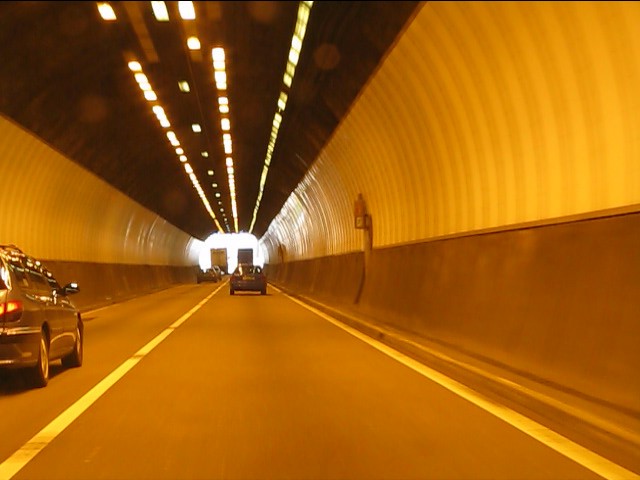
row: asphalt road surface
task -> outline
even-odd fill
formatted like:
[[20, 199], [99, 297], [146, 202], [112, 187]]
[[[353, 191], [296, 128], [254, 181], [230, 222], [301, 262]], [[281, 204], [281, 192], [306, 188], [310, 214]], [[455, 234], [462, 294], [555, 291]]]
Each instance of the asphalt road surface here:
[[252, 292], [229, 295], [227, 282], [176, 287], [85, 314], [85, 359], [82, 368], [66, 370], [54, 363], [49, 385], [42, 389], [27, 389], [19, 375], [12, 373], [0, 378], [0, 479], [245, 479], [554, 479], [626, 478], [629, 472], [524, 417], [482, 397], [441, 375], [305, 306], [270, 286], [266, 297]]

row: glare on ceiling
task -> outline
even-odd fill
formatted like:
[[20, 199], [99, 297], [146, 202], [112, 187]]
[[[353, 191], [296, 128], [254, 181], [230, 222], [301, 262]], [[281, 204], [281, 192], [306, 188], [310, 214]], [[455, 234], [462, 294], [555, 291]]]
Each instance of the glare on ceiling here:
[[149, 83], [147, 76], [144, 73], [140, 72], [134, 75], [135, 80], [139, 83], [137, 84], [145, 83]]
[[225, 60], [225, 56], [224, 49], [220, 47], [219, 47], [212, 49], [212, 56], [214, 63], [220, 61], [224, 62]]
[[184, 20], [194, 20], [196, 17], [194, 6], [192, 1], [179, 1], [178, 6], [181, 18]]
[[117, 19], [115, 12], [109, 3], [105, 2], [98, 2], [97, 4], [98, 10], [102, 18], [107, 21], [113, 21]]
[[190, 50], [200, 50], [201, 46], [200, 42], [198, 38], [194, 36], [192, 36], [187, 39], [187, 45]]
[[152, 1], [151, 4], [154, 15], [157, 21], [168, 21], [169, 19], [168, 11], [166, 5], [164, 1]]
[[227, 80], [225, 71], [216, 71], [214, 75], [215, 80], [216, 84], [220, 90], [224, 90], [219, 86], [222, 85], [226, 85], [226, 80]]

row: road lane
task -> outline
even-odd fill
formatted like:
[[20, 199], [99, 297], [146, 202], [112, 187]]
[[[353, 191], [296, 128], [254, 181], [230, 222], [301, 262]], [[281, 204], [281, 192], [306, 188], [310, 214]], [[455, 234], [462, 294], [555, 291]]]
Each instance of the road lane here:
[[[32, 460], [14, 478], [114, 479], [135, 478], [382, 478], [601, 478], [569, 459], [350, 334], [271, 288], [267, 297], [251, 293], [229, 296], [224, 288], [153, 349]], [[163, 308], [150, 303], [148, 314], [139, 314], [138, 321], [145, 324]]]
[[155, 337], [181, 315], [211, 293], [212, 289], [193, 285], [185, 285], [147, 295], [84, 314], [85, 328], [85, 351], [83, 367], [75, 369], [63, 369], [58, 361], [51, 366], [52, 377], [47, 387], [42, 389], [31, 389], [17, 372], [4, 372], [0, 377], [0, 410], [2, 417], [0, 424], [0, 462], [8, 457], [50, 422], [129, 358], [143, 345]]

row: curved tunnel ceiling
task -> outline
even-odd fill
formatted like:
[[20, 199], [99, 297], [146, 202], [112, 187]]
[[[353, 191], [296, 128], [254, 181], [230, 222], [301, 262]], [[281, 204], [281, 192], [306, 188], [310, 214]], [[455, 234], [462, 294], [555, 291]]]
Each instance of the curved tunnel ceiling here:
[[[163, 107], [203, 191], [225, 232], [235, 232], [216, 87], [211, 56], [212, 48], [222, 46], [225, 51], [238, 224], [239, 231], [250, 231], [280, 91], [286, 89], [288, 97], [258, 213], [251, 232], [260, 238], [307, 171], [384, 56], [422, 2], [315, 2], [311, 9], [300, 57], [291, 89], [284, 88], [283, 77], [298, 13], [299, 2], [195, 2], [196, 21], [181, 20], [177, 2], [166, 2], [170, 21], [157, 22], [149, 2], [110, 2], [118, 19], [108, 23], [100, 17], [96, 2], [3, 2], [0, 6], [0, 113], [43, 139], [49, 145], [188, 234], [202, 240], [218, 230], [171, 143], [151, 108], [155, 102]], [[127, 62], [137, 59], [157, 95], [158, 102], [146, 101]], [[185, 43], [189, 35], [198, 36], [201, 50], [190, 52]], [[179, 90], [178, 81], [188, 81], [190, 93]], [[193, 123], [201, 125], [202, 133], [192, 132]]]

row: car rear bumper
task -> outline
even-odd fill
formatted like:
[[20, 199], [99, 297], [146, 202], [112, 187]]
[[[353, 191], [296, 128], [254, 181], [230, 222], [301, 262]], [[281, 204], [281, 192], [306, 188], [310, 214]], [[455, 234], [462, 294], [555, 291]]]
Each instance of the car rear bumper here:
[[35, 365], [38, 359], [40, 338], [40, 330], [36, 328], [2, 328], [0, 331], [0, 367], [22, 367]]
[[261, 291], [266, 289], [266, 282], [244, 281], [240, 280], [231, 282], [230, 283], [230, 288], [235, 291]]

